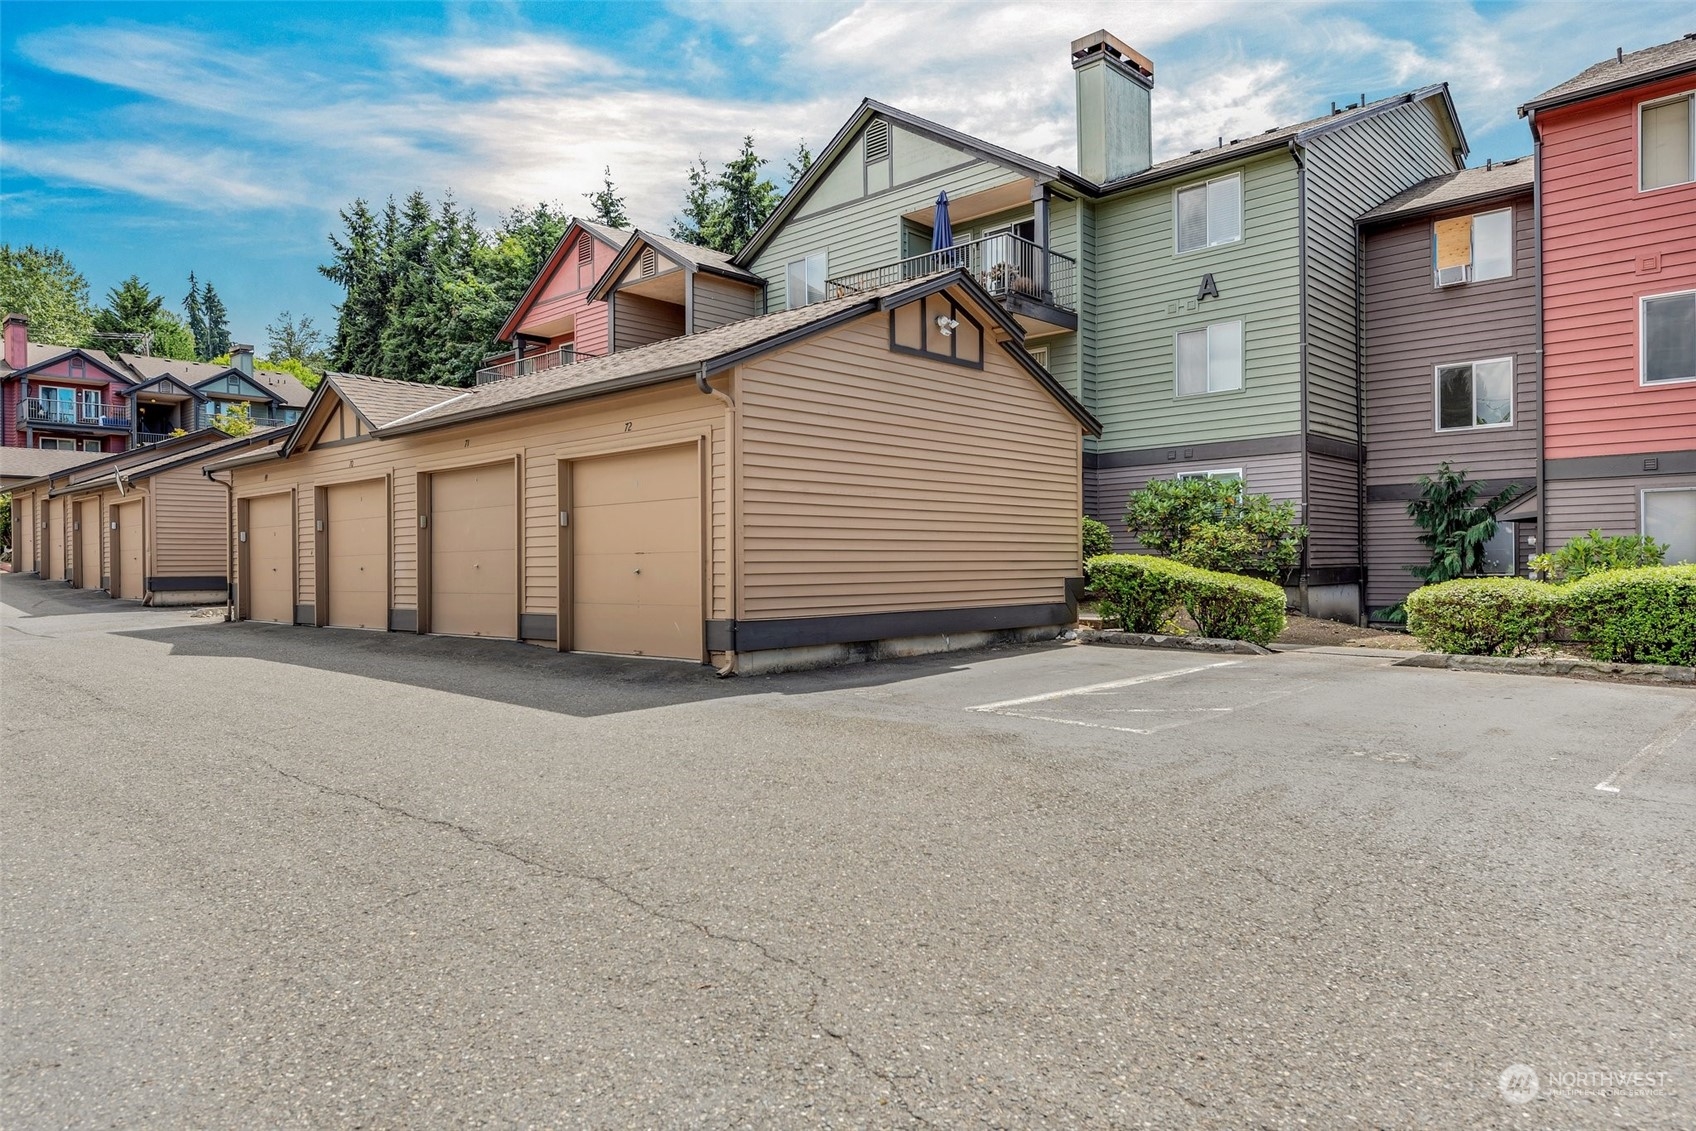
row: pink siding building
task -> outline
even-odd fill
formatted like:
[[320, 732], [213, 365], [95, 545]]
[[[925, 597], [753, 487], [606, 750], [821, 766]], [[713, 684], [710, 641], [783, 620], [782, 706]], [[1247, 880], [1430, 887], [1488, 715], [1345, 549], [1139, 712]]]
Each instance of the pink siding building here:
[[480, 382], [534, 372], [578, 359], [609, 354], [607, 304], [589, 301], [589, 290], [627, 241], [628, 232], [587, 221], [574, 219], [503, 327], [498, 337], [513, 344], [513, 351], [486, 359], [476, 378]]

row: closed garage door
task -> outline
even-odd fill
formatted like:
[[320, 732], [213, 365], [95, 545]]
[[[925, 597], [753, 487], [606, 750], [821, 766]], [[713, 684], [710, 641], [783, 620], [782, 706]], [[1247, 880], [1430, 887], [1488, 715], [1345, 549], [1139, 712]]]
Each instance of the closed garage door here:
[[75, 584], [79, 589], [102, 589], [101, 566], [101, 536], [100, 505], [97, 499], [76, 503], [76, 567]]
[[43, 545], [46, 557], [43, 568], [44, 577], [55, 580], [61, 580], [65, 578], [64, 521], [64, 502], [60, 500], [49, 500], [47, 504], [46, 528], [43, 539]]
[[113, 597], [137, 600], [144, 598], [143, 585], [144, 538], [143, 532], [144, 501], [139, 500], [112, 507], [112, 569]]
[[388, 629], [388, 494], [386, 480], [331, 486], [325, 492], [327, 516], [327, 615], [325, 623], [336, 627]]
[[703, 648], [700, 476], [698, 447], [691, 445], [575, 461], [571, 470], [572, 592], [571, 646], [574, 650], [701, 660]]
[[517, 638], [517, 551], [515, 473], [513, 465], [505, 464], [438, 473], [431, 476], [430, 631], [437, 634]]
[[287, 493], [247, 499], [247, 538], [245, 545], [246, 616], [252, 620], [288, 623], [294, 622], [294, 525], [292, 497]]

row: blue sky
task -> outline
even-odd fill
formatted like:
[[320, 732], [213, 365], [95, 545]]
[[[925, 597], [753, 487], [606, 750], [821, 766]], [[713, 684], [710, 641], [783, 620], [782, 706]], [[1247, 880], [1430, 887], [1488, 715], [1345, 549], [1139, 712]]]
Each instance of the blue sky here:
[[978, 2], [685, 4], [171, 3], [92, 4], [7, 0], [0, 9], [0, 228], [7, 242], [58, 245], [87, 274], [96, 298], [133, 271], [178, 302], [190, 270], [215, 283], [230, 309], [236, 337], [264, 345], [263, 326], [285, 307], [330, 328], [337, 291], [317, 274], [338, 209], [356, 196], [378, 199], [419, 187], [434, 197], [450, 189], [487, 221], [514, 204], [552, 199], [576, 208], [608, 164], [639, 225], [665, 227], [681, 197], [685, 167], [699, 153], [716, 166], [748, 131], [777, 168], [800, 139], [821, 146], [863, 96], [873, 96], [1029, 154], [1074, 165], [1069, 39], [1104, 26], [1154, 59], [1156, 157], [1310, 117], [1340, 103], [1444, 80], [1451, 84], [1478, 163], [1530, 151], [1516, 105], [1621, 47], [1631, 50], [1696, 31], [1689, 3], [1284, 3], [1236, 0], [1146, 3]]

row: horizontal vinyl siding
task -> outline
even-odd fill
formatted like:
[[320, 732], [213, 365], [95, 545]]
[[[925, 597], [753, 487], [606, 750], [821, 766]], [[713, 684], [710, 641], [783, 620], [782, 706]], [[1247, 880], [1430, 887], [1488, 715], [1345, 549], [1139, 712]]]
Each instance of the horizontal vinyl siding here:
[[[1637, 103], [1691, 89], [1696, 80], [1689, 77], [1537, 116], [1543, 139], [1541, 175], [1544, 273], [1546, 446], [1549, 459], [1696, 448], [1696, 382], [1644, 387], [1639, 382], [1639, 299], [1643, 296], [1696, 288], [1696, 183], [1641, 194], [1637, 189]], [[1656, 259], [1658, 270], [1643, 271], [1644, 258]]]
[[228, 492], [224, 487], [206, 478], [195, 465], [154, 475], [151, 482], [152, 501], [156, 508], [155, 537], [146, 567], [148, 576], [225, 577], [228, 567]]
[[1546, 482], [1545, 517], [1547, 532], [1543, 548], [1551, 552], [1594, 528], [1607, 535], [1628, 535], [1641, 533], [1640, 493], [1643, 489], [1696, 487], [1696, 476], [1651, 475], [1630, 478], [1563, 479]]
[[1114, 536], [1116, 551], [1137, 553], [1144, 550], [1125, 530], [1124, 516], [1129, 496], [1155, 479], [1171, 479], [1183, 474], [1241, 467], [1249, 493], [1270, 495], [1275, 500], [1294, 502], [1300, 508], [1302, 474], [1300, 453], [1201, 462], [1193, 461], [1092, 469], [1088, 474], [1089, 514], [1107, 524]]
[[1456, 167], [1449, 146], [1435, 116], [1442, 102], [1434, 99], [1395, 108], [1311, 139], [1306, 148], [1308, 430], [1347, 440], [1356, 440], [1356, 220], [1366, 211], [1432, 176], [1453, 172]]
[[[1105, 428], [1097, 449], [1107, 451], [1290, 434], [1299, 430], [1299, 311], [1297, 277], [1297, 192], [1293, 161], [1283, 153], [1243, 165], [1243, 239], [1237, 243], [1179, 256], [1174, 254], [1174, 190], [1178, 185], [1165, 185], [1095, 204], [1093, 317], [1088, 319], [1093, 339], [1095, 377], [1091, 407]], [[1180, 398], [1175, 395], [1175, 334], [1236, 318], [1244, 321], [1244, 389], [1238, 392]], [[1221, 297], [1195, 302], [1201, 278], [1212, 273]]]
[[1397, 604], [1422, 582], [1408, 570], [1413, 566], [1422, 566], [1429, 562], [1431, 552], [1418, 542], [1419, 529], [1407, 514], [1405, 502], [1376, 502], [1367, 504], [1367, 544], [1366, 548], [1367, 588], [1366, 600], [1369, 609], [1382, 608]]
[[654, 342], [680, 336], [684, 333], [684, 313], [681, 306], [652, 299], [644, 296], [615, 291], [610, 300], [616, 307], [613, 313], [613, 332], [616, 338], [615, 351], [629, 349]]
[[[901, 259], [901, 215], [931, 206], [941, 190], [956, 198], [1021, 179], [1015, 171], [960, 154], [961, 167], [928, 174], [875, 195], [859, 197], [837, 206], [809, 214], [805, 206], [778, 231], [758, 256], [751, 269], [767, 280], [765, 311], [786, 310], [785, 269], [787, 262], [825, 251], [829, 276], [836, 277], [891, 264]], [[843, 161], [860, 162], [860, 148], [856, 143], [846, 151]]]
[[758, 313], [761, 296], [758, 289], [731, 282], [703, 273], [695, 273], [694, 278], [693, 309], [693, 331], [698, 332], [747, 319]]
[[[696, 434], [708, 434], [714, 465], [712, 490], [711, 543], [721, 549], [728, 544], [723, 402], [700, 394], [692, 382], [664, 389], [628, 393], [415, 435], [306, 451], [288, 460], [234, 470], [240, 498], [298, 487], [297, 604], [315, 602], [315, 487], [392, 475], [393, 602], [396, 609], [417, 609], [419, 572], [418, 477], [428, 472], [521, 459], [524, 496], [521, 507], [522, 611], [528, 614], [558, 614], [558, 460], [684, 442]], [[726, 562], [719, 556], [712, 563], [713, 616], [728, 616]]]
[[1359, 491], [1358, 468], [1355, 463], [1310, 454], [1308, 470], [1309, 507], [1306, 522], [1309, 528], [1308, 562], [1311, 567], [1353, 566], [1359, 564]]
[[[1531, 195], [1514, 199], [1516, 243], [1515, 275], [1511, 278], [1445, 288], [1432, 285], [1431, 224], [1438, 218], [1500, 208], [1501, 203], [1437, 214], [1366, 235], [1365, 397], [1367, 481], [1371, 485], [1411, 484], [1446, 460], [1475, 479], [1494, 480], [1535, 477], [1537, 449], [1537, 336], [1535, 220]], [[1435, 426], [1435, 369], [1438, 365], [1503, 357], [1514, 358], [1515, 398], [1512, 427], [1438, 432]]]
[[1080, 451], [1078, 423], [996, 346], [987, 347], [986, 369], [978, 370], [891, 353], [887, 344], [887, 315], [875, 315], [739, 370], [741, 585], [739, 617], [752, 619], [1057, 602], [1065, 599], [1065, 579], [1079, 574]]

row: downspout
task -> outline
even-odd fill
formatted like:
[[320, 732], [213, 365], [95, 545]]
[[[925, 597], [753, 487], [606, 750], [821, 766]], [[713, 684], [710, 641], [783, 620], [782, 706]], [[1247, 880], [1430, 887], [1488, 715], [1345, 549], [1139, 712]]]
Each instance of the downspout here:
[[[729, 394], [710, 385], [707, 374], [707, 366], [704, 361], [698, 366], [695, 378], [697, 388], [702, 394], [718, 398], [726, 406], [726, 505], [726, 547], [727, 551], [726, 574], [729, 618], [734, 625], [739, 581], [736, 570], [739, 516], [735, 512], [735, 484], [737, 463], [736, 444], [736, 402]], [[722, 679], [736, 674], [737, 658], [733, 637], [724, 667], [715, 670]]]
[[1364, 236], [1358, 220], [1355, 226], [1356, 243], [1355, 320], [1355, 366], [1357, 501], [1357, 532], [1356, 555], [1359, 580], [1357, 609], [1358, 623], [1365, 627], [1369, 620], [1366, 595], [1367, 569], [1366, 540], [1367, 536], [1365, 471], [1366, 455], [1364, 424], [1364, 366], [1365, 356], [1364, 289], [1366, 284]]
[[20, 412], [20, 418], [25, 424], [25, 446], [33, 448], [35, 444], [33, 434], [33, 423], [30, 418], [28, 403], [29, 395], [29, 378], [26, 376], [21, 379], [18, 407]]
[[234, 598], [235, 574], [235, 502], [233, 478], [228, 482], [218, 479], [213, 468], [203, 468], [203, 474], [211, 481], [225, 488], [227, 495], [227, 508], [225, 529], [226, 537], [226, 622], [230, 623], [236, 620]]
[[[1307, 236], [1306, 223], [1307, 204], [1306, 185], [1306, 169], [1298, 142], [1293, 138], [1289, 144], [1290, 154], [1297, 167], [1298, 233], [1298, 324], [1299, 425], [1300, 491], [1302, 522], [1307, 526], [1310, 520], [1308, 434], [1309, 419], [1308, 386]], [[1298, 590], [1301, 613], [1306, 614], [1308, 610], [1308, 580], [1310, 565], [1310, 539], [1303, 539]]]
[[1535, 389], [1537, 412], [1534, 488], [1537, 493], [1537, 549], [1539, 553], [1548, 552], [1549, 541], [1546, 522], [1548, 495], [1545, 479], [1545, 367], [1546, 363], [1542, 223], [1542, 187], [1541, 136], [1533, 112], [1529, 122], [1534, 141], [1533, 215], [1534, 229], [1534, 299], [1537, 316], [1536, 340], [1537, 366]]

